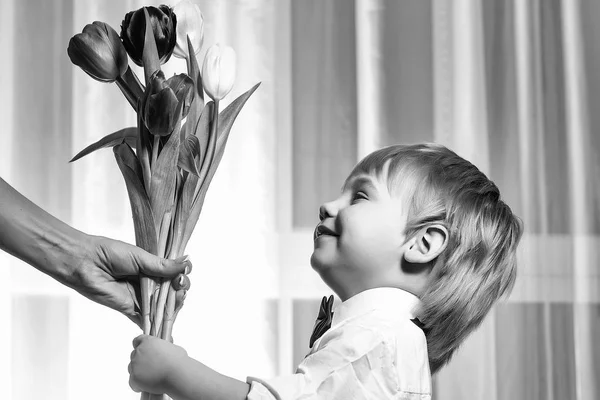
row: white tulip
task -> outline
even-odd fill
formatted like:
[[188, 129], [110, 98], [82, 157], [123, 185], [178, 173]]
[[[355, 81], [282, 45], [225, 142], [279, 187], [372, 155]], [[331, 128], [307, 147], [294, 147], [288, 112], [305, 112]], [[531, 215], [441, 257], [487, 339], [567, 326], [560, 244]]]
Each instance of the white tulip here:
[[173, 56], [180, 58], [188, 58], [188, 53], [187, 35], [189, 36], [196, 55], [199, 53], [203, 43], [204, 35], [204, 23], [203, 16], [198, 5], [189, 0], [183, 0], [173, 7], [173, 11], [177, 19], [176, 26], [176, 45], [173, 52]]
[[213, 100], [218, 101], [227, 95], [231, 90], [234, 83], [236, 71], [236, 54], [232, 47], [215, 44], [208, 49], [205, 56], [202, 68], [202, 81], [205, 91]]

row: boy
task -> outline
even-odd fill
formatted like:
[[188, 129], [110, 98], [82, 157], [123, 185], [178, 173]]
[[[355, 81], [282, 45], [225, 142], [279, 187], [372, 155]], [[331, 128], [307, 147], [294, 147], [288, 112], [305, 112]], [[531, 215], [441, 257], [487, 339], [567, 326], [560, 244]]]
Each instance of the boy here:
[[521, 222], [501, 199], [497, 187], [474, 166], [443, 146], [433, 143], [408, 146], [390, 146], [370, 154], [356, 166], [344, 184], [340, 197], [321, 206], [320, 221], [315, 231], [311, 266], [342, 301], [331, 317], [328, 308], [333, 300], [324, 301], [311, 341], [311, 350], [293, 375], [264, 380], [249, 377], [247, 383], [223, 376], [187, 356], [185, 350], [166, 341], [146, 336], [136, 337], [129, 367], [131, 387], [136, 390], [168, 394], [175, 399], [384, 399], [431, 399], [431, 374], [439, 370], [463, 341], [481, 322], [492, 306], [501, 296], [510, 292], [516, 278], [516, 248], [522, 233]]

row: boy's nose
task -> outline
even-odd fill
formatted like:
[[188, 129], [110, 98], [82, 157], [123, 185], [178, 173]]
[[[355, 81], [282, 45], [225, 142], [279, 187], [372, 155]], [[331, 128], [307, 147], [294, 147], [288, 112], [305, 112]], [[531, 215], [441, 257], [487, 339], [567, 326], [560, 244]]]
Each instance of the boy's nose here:
[[334, 202], [329, 202], [320, 206], [319, 213], [319, 217], [320, 221], [322, 221], [326, 218], [331, 217], [335, 217], [337, 214], [337, 209], [335, 206]]

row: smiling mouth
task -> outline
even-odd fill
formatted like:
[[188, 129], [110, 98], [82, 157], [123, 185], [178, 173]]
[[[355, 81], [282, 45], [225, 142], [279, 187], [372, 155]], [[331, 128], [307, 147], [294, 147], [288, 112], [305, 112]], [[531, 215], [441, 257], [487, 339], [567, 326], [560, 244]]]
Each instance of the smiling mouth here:
[[335, 232], [323, 225], [317, 225], [317, 226], [314, 232], [314, 240], [316, 240], [320, 237], [325, 236], [332, 236], [336, 237], [338, 236]]

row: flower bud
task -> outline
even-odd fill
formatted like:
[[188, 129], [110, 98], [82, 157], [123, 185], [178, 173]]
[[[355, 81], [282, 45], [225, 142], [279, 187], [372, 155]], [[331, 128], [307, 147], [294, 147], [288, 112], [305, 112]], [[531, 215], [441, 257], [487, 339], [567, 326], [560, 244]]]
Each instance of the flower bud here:
[[183, 103], [182, 114], [182, 118], [188, 115], [189, 109], [194, 98], [194, 83], [192, 79], [186, 74], [179, 74], [173, 76], [166, 81], [167, 84], [175, 94], [178, 100], [178, 102]]
[[146, 89], [142, 107], [143, 112], [142, 117], [147, 128], [153, 135], [160, 136], [165, 136], [171, 134], [181, 114], [181, 118], [186, 116], [194, 96], [194, 84], [190, 77], [184, 74], [176, 75], [166, 80], [162, 71], [158, 70], [152, 75], [150, 83]]
[[[176, 31], [177, 19], [171, 8], [165, 5], [161, 5], [157, 8], [152, 6], [145, 7], [148, 12], [151, 21], [159, 59], [161, 64], [167, 63], [172, 53], [176, 43]], [[126, 50], [133, 62], [141, 67], [145, 36], [145, 22], [144, 7], [137, 10], [127, 13], [121, 25], [121, 39]]]
[[187, 36], [189, 36], [196, 55], [199, 53], [203, 43], [204, 35], [204, 23], [203, 16], [198, 5], [193, 3], [189, 0], [183, 0], [174, 6], [173, 11], [177, 17], [177, 25], [176, 29], [177, 35], [176, 45], [174, 50], [173, 55], [179, 58], [188, 58], [188, 49]]
[[99, 81], [106, 82], [112, 82], [125, 73], [128, 67], [127, 55], [116, 31], [107, 24], [103, 22], [96, 21], [91, 24], [86, 25], [81, 33], [74, 36], [70, 39], [67, 51], [69, 57], [72, 63], [78, 66], [85, 72], [93, 78]]
[[236, 69], [236, 56], [235, 52], [231, 47], [215, 44], [208, 49], [203, 62], [202, 71], [202, 81], [205, 91], [212, 99], [216, 101], [220, 100], [230, 92], [234, 84]]

